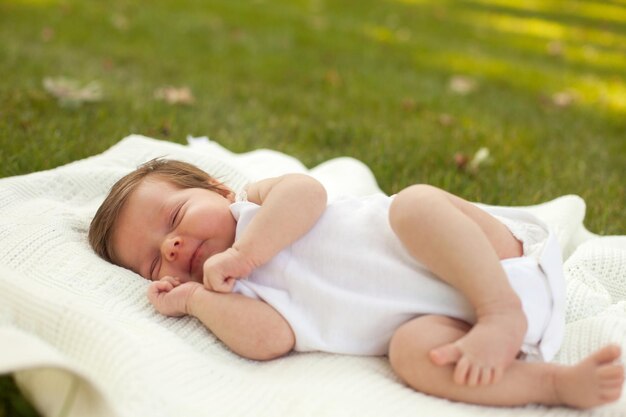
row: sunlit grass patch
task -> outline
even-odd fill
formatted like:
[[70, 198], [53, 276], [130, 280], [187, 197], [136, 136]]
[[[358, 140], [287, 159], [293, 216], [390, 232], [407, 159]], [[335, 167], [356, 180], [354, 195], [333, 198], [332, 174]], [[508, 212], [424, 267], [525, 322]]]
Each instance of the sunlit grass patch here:
[[527, 0], [523, 1], [509, 0], [467, 0], [472, 3], [481, 4], [488, 7], [498, 6], [508, 8], [514, 10], [528, 12], [545, 12], [559, 14], [564, 13], [582, 18], [595, 19], [606, 22], [626, 23], [626, 10], [624, 5], [612, 4], [609, 2], [603, 2], [572, 0], [564, 7], [563, 1], [545, 0]]

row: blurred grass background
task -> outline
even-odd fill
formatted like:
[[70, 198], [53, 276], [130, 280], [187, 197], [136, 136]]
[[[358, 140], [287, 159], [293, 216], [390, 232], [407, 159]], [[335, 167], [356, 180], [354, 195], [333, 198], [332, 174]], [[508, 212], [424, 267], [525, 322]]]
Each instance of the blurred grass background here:
[[[456, 1], [434, 0], [253, 0], [243, 1], [157, 0], [147, 3], [124, 0], [92, 1], [66, 0], [0, 0], [0, 178], [51, 168], [101, 152], [132, 132], [185, 144], [186, 135], [206, 135], [238, 153], [264, 147], [294, 155], [310, 167], [335, 156], [350, 155], [370, 165], [384, 191], [391, 194], [412, 183], [428, 182], [474, 201], [507, 205], [535, 204], [568, 193], [578, 194], [588, 202], [587, 228], [600, 234], [626, 234], [625, 203], [626, 145], [626, 0], [474, 0]], [[100, 84], [103, 98], [91, 103], [62, 104], [42, 86], [44, 78], [67, 77], [84, 85], [94, 81]], [[9, 378], [0, 379], [0, 416], [32, 415], [11, 403], [22, 401]], [[194, 99], [188, 104], [173, 104], [155, 98], [155, 91], [166, 86], [187, 87]], [[474, 172], [464, 165], [481, 148], [488, 148], [491, 158]]]

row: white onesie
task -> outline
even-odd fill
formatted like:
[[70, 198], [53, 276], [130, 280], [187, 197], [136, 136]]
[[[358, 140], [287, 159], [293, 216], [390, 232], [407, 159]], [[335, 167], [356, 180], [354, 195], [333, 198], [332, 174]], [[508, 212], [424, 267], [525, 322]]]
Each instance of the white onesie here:
[[[265, 301], [279, 311], [293, 329], [296, 338], [295, 351], [320, 351], [360, 355], [386, 355], [391, 336], [399, 326], [415, 317], [425, 314], [445, 315], [474, 323], [475, 319], [473, 308], [459, 291], [437, 278], [409, 254], [389, 226], [388, 210], [393, 197], [377, 194], [365, 197], [348, 197], [331, 202], [314, 227], [303, 237], [282, 251], [268, 263], [258, 268], [246, 279], [238, 280], [233, 291]], [[555, 238], [541, 221], [521, 210], [480, 205], [483, 209], [501, 219], [524, 243], [525, 251], [534, 246], [534, 254], [501, 261], [511, 284], [521, 299], [529, 326], [522, 350], [532, 359], [550, 360], [559, 349], [564, 334], [564, 283], [562, 275], [560, 250]], [[237, 221], [236, 240], [240, 237], [261, 206], [242, 200], [231, 205], [231, 210]]]

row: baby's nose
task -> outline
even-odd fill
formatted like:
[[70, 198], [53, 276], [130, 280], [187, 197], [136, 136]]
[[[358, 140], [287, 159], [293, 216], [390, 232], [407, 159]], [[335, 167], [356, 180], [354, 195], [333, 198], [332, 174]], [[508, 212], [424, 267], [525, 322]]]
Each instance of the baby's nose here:
[[170, 237], [165, 239], [162, 245], [161, 250], [163, 257], [169, 261], [173, 261], [177, 259], [182, 243], [181, 237]]

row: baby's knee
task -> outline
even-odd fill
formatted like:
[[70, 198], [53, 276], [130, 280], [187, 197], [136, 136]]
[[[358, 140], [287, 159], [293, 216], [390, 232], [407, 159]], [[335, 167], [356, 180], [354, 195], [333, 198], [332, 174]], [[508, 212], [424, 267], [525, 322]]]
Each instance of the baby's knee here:
[[455, 341], [468, 332], [470, 326], [461, 321], [444, 316], [434, 315], [428, 315], [419, 317], [408, 322], [399, 327], [391, 338], [388, 355], [391, 367], [400, 378], [415, 389], [426, 392], [431, 381], [432, 373], [441, 371], [441, 367], [434, 364], [430, 359], [430, 350]]
[[423, 218], [420, 214], [427, 210], [432, 209], [434, 200], [442, 198], [442, 190], [426, 184], [416, 184], [404, 189], [394, 196], [389, 209], [389, 220], [392, 227], [395, 230], [401, 229], [406, 226], [407, 221], [413, 222], [417, 219]]
[[419, 347], [421, 337], [416, 334], [414, 329], [416, 326], [411, 321], [399, 327], [394, 333], [390, 341], [388, 354], [392, 367], [396, 368], [396, 366], [401, 367], [409, 360], [408, 356], [410, 352], [413, 356], [417, 350], [424, 350]]
[[423, 316], [410, 321], [397, 328], [390, 341], [388, 357], [393, 370], [404, 380], [410, 379], [413, 380], [419, 376], [420, 370], [429, 365], [430, 361], [428, 356], [431, 349], [435, 347], [430, 341], [434, 323], [436, 316]]

